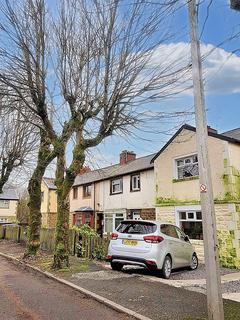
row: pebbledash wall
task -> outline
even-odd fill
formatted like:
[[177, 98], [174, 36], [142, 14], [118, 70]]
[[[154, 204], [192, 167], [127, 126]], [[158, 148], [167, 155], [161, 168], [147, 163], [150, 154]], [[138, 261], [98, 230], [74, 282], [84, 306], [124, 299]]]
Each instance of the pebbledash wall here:
[[[216, 218], [219, 247], [220, 261], [223, 266], [240, 268], [240, 171], [240, 143], [232, 143], [223, 139], [218, 138], [217, 136], [208, 136], [209, 153], [212, 175]], [[189, 211], [201, 211], [199, 185], [199, 178], [195, 177], [179, 179], [175, 176], [176, 168], [176, 160], [186, 156], [196, 154], [196, 133], [192, 130], [185, 129], [183, 128], [173, 140], [158, 156], [154, 161], [154, 166], [156, 186], [156, 216], [157, 220], [162, 220], [171, 222], [180, 226], [179, 219], [179, 212], [184, 210]], [[193, 243], [200, 258], [203, 258], [203, 240], [192, 240]]]
[[50, 228], [55, 228], [56, 224], [57, 216], [57, 199], [56, 190], [54, 189], [50, 189], [47, 185], [43, 179], [41, 186], [42, 200], [41, 205], [42, 223], [42, 227], [45, 228], [52, 229]]

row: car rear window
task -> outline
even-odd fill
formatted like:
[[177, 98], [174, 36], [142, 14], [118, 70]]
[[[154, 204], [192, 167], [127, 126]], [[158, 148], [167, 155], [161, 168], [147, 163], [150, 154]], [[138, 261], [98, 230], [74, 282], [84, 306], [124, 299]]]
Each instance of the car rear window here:
[[123, 221], [119, 226], [117, 229], [118, 232], [128, 234], [147, 234], [154, 233], [157, 229], [157, 225], [153, 223], [149, 222], [131, 221]]

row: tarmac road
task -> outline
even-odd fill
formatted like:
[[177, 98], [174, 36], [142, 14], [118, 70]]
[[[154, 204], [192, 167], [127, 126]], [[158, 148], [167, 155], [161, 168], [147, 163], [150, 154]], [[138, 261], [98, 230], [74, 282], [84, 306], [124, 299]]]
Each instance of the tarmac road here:
[[98, 319], [111, 320], [115, 319], [124, 320], [130, 320], [131, 318], [81, 294], [72, 289], [44, 277], [24, 270], [12, 264], [6, 260], [0, 257], [0, 319], [3, 320], [79, 320], [93, 320]]

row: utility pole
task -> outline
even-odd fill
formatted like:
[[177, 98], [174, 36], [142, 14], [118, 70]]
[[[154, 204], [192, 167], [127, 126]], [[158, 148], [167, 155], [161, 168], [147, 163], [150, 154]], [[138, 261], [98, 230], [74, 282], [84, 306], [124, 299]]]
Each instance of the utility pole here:
[[201, 205], [203, 225], [204, 250], [206, 273], [207, 301], [208, 315], [208, 320], [224, 320], [224, 316], [219, 267], [218, 244], [216, 230], [216, 223], [211, 174], [208, 152], [208, 135], [204, 96], [204, 90], [202, 76], [202, 67], [199, 41], [198, 37], [196, 0], [187, 0], [188, 4], [190, 25], [191, 45], [192, 68], [194, 99], [196, 127], [197, 144], [199, 168], [200, 191], [201, 199]]

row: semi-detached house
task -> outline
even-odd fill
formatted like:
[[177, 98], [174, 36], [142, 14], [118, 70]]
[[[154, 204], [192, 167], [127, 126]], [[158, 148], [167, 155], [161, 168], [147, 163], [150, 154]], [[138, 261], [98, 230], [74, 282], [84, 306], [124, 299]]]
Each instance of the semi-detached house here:
[[[203, 251], [202, 212], [201, 214], [198, 158], [196, 140], [196, 129], [188, 125], [183, 125], [177, 132], [157, 154], [153, 158], [155, 176], [156, 192], [156, 216], [158, 220], [163, 220], [171, 222], [179, 226], [189, 235], [199, 252]], [[212, 180], [218, 237], [219, 241], [220, 259], [223, 265], [233, 267], [240, 267], [240, 129], [230, 131], [223, 134], [218, 134], [216, 130], [208, 128], [208, 141], [210, 163], [212, 172]]]
[[87, 223], [96, 228], [99, 233], [108, 233], [113, 231], [123, 219], [129, 218], [134, 219], [155, 219], [155, 214], [154, 201], [155, 197], [154, 166], [151, 160], [154, 155], [144, 156], [146, 157], [136, 158], [136, 154], [125, 150], [120, 155], [120, 160], [118, 164], [92, 171], [77, 176], [73, 187], [70, 194], [70, 210], [72, 218], [72, 223], [78, 225]]

